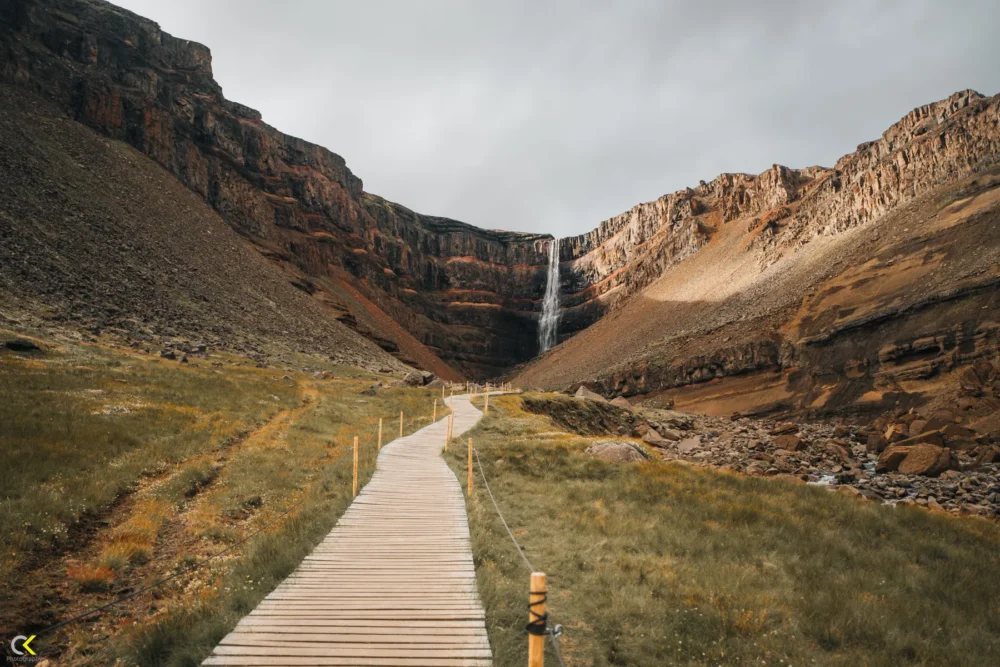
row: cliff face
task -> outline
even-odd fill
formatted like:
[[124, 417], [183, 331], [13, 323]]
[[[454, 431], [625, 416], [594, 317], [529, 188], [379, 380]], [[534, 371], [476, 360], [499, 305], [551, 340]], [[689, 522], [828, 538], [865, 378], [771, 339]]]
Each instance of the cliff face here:
[[[638, 293], [666, 270], [699, 250], [722, 225], [741, 219], [749, 231], [761, 236], [752, 242], [771, 251], [761, 258], [763, 264], [773, 263], [785, 249], [801, 244], [818, 234], [837, 234], [880, 217], [931, 189], [975, 173], [996, 162], [1000, 149], [1000, 131], [997, 127], [999, 101], [968, 90], [914, 110], [887, 130], [880, 139], [859, 145], [858, 150], [840, 159], [833, 169], [814, 167], [798, 170], [777, 165], [759, 175], [723, 174], [712, 181], [664, 196], [603, 222], [591, 232], [561, 241], [561, 258], [565, 264], [564, 304], [568, 309], [563, 335], [591, 325], [596, 317]], [[577, 310], [587, 313], [577, 321], [572, 311]]]
[[[140, 149], [210, 204], [241, 235], [289, 272], [291, 283], [328, 307], [336, 316], [406, 362], [446, 375], [454, 371], [480, 378], [500, 373], [537, 355], [537, 323], [545, 284], [548, 236], [483, 230], [457, 221], [422, 215], [368, 193], [340, 156], [267, 126], [258, 112], [226, 99], [212, 76], [210, 51], [204, 46], [170, 36], [152, 22], [100, 0], [10, 0], [0, 6], [0, 81], [28, 88], [55, 102], [71, 118]], [[746, 236], [742, 242], [760, 272], [820, 236], [837, 235], [879, 219], [932, 189], [978, 172], [995, 161], [998, 153], [997, 100], [968, 90], [911, 112], [878, 140], [864, 144], [830, 169], [818, 167], [796, 170], [776, 165], [760, 175], [728, 174], [638, 206], [604, 222], [591, 232], [560, 242], [562, 342], [625, 305], [688, 258], [699, 255], [721, 234], [736, 224]]]
[[565, 260], [585, 295], [607, 312], [603, 320], [521, 370], [517, 379], [524, 385], [558, 388], [584, 383], [606, 394], [667, 396], [694, 410], [841, 410], [878, 411], [900, 403], [919, 404], [950, 386], [945, 377], [1000, 354], [1000, 302], [996, 298], [1000, 277], [1000, 96], [986, 97], [967, 90], [912, 111], [875, 141], [864, 143], [833, 167], [793, 170], [776, 166], [758, 176], [725, 174], [711, 182], [637, 207], [564, 244]]
[[[537, 303], [544, 289], [545, 236], [486, 231], [455, 221], [424, 216], [363, 192], [362, 181], [350, 171], [343, 158], [323, 148], [282, 133], [263, 122], [258, 112], [226, 99], [212, 76], [210, 51], [202, 45], [170, 36], [150, 21], [99, 0], [10, 1], [0, 6], [0, 80], [30, 89], [57, 103], [69, 116], [110, 137], [127, 142], [159, 163], [217, 210], [229, 224], [267, 256], [302, 274], [294, 284], [342, 315], [342, 319], [406, 361], [448, 375], [448, 369], [441, 360], [472, 376], [490, 375], [535, 354]], [[383, 311], [402, 327], [398, 330], [377, 324]]]

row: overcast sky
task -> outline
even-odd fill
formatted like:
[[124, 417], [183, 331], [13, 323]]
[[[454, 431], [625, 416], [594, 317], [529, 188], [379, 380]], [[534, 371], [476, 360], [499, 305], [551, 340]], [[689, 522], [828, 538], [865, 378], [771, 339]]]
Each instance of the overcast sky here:
[[985, 94], [1000, 93], [1000, 2], [909, 0], [897, 2], [655, 2], [427, 1], [118, 0], [118, 4], [156, 21], [170, 34], [203, 43], [212, 49], [214, 72], [227, 97], [260, 110], [267, 123], [340, 153], [370, 191], [424, 213], [453, 217], [482, 227], [544, 232], [565, 236], [581, 233], [634, 205], [730, 171], [758, 173], [776, 163], [794, 167], [828, 165], [863, 141], [872, 139], [914, 107], [971, 87]]

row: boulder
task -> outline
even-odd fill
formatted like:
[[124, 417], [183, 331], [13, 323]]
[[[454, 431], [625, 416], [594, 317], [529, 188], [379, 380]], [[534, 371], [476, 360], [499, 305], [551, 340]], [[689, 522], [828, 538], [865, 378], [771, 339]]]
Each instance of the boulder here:
[[953, 417], [946, 420], [939, 415], [928, 420], [924, 423], [919, 431], [911, 430], [911, 435], [916, 435], [929, 432], [941, 430], [950, 423], [953, 423]]
[[673, 429], [665, 428], [661, 427], [658, 432], [661, 436], [667, 440], [677, 442], [675, 441], [680, 441], [684, 437], [682, 433], [678, 431]]
[[843, 462], [847, 462], [851, 460], [851, 454], [847, 448], [834, 442], [829, 442], [824, 447], [825, 451], [835, 458]]
[[1000, 447], [993, 445], [981, 447], [976, 455], [975, 459], [976, 465], [985, 465], [1000, 462]]
[[631, 410], [632, 406], [627, 399], [622, 396], [620, 396], [610, 401], [610, 404], [627, 410]]
[[424, 385], [424, 378], [418, 371], [414, 371], [409, 373], [404, 377], [403, 382], [404, 385], [414, 387], [420, 387]]
[[944, 436], [942, 431], [937, 430], [935, 431], [927, 431], [912, 437], [893, 443], [894, 445], [905, 446], [911, 446], [919, 444], [932, 444], [940, 447], [944, 445]]
[[899, 422], [891, 425], [887, 428], [884, 434], [885, 439], [890, 443], [895, 443], [906, 439], [909, 435], [909, 430], [906, 424]]
[[950, 424], [944, 427], [943, 432], [946, 441], [950, 449], [972, 449], [976, 444], [977, 432], [970, 428], [956, 424]]
[[876, 472], [882, 473], [896, 471], [909, 452], [909, 448], [901, 446], [895, 445], [886, 448], [882, 451], [876, 465]]
[[797, 433], [799, 429], [798, 425], [791, 422], [780, 422], [770, 432], [771, 435], [780, 436], [780, 435]]
[[956, 462], [950, 449], [930, 444], [919, 444], [907, 448], [907, 454], [897, 467], [898, 472], [905, 474], [916, 474], [931, 477], [936, 477], [945, 471], [956, 467]]
[[774, 443], [777, 448], [792, 451], [799, 451], [805, 448], [806, 442], [797, 435], [787, 433], [778, 436], [774, 439]]
[[663, 448], [667, 446], [670, 441], [669, 441], [664, 438], [653, 428], [647, 428], [641, 437], [643, 441], [655, 447]]
[[4, 343], [4, 347], [10, 351], [23, 353], [26, 352], [36, 352], [41, 350], [38, 345], [30, 341], [24, 339], [14, 338], [16, 339], [9, 340]]
[[645, 417], [654, 423], [658, 425], [661, 435], [663, 427], [668, 427], [684, 431], [691, 430], [694, 425], [694, 420], [692, 416], [688, 414], [669, 409], [654, 408], [641, 410]]
[[680, 440], [676, 445], [678, 451], [683, 454], [688, 454], [696, 450], [701, 448], [701, 441], [699, 437], [692, 437]]
[[172, 349], [163, 350], [160, 354], [160, 357], [169, 360], [176, 360], [177, 358], [176, 352]]
[[590, 446], [584, 451], [589, 455], [602, 460], [612, 462], [634, 462], [647, 460], [647, 455], [637, 446], [631, 443], [623, 441], [601, 441]]
[[605, 403], [609, 402], [604, 397], [592, 391], [585, 386], [581, 385], [574, 394], [575, 397], [582, 398], [599, 402]]

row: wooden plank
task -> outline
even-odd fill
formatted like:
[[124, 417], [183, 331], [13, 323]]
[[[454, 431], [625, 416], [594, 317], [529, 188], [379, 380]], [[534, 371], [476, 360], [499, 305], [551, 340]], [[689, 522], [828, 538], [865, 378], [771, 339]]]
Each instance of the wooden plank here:
[[[484, 667], [492, 664], [484, 614], [478, 597], [464, 495], [458, 481], [440, 456], [448, 419], [444, 419], [382, 446], [375, 472], [335, 527], [307, 558], [218, 644], [204, 665], [339, 665], [417, 667]], [[455, 437], [474, 426], [481, 414], [463, 395], [448, 399], [454, 411]]]

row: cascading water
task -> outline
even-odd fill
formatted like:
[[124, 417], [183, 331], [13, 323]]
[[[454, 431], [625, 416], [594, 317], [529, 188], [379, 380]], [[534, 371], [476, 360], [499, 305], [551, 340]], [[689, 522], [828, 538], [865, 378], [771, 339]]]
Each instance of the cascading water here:
[[557, 338], [559, 311], [559, 239], [553, 239], [549, 246], [549, 261], [546, 288], [539, 327], [539, 342], [540, 352], [543, 353], [552, 348], [557, 342]]

